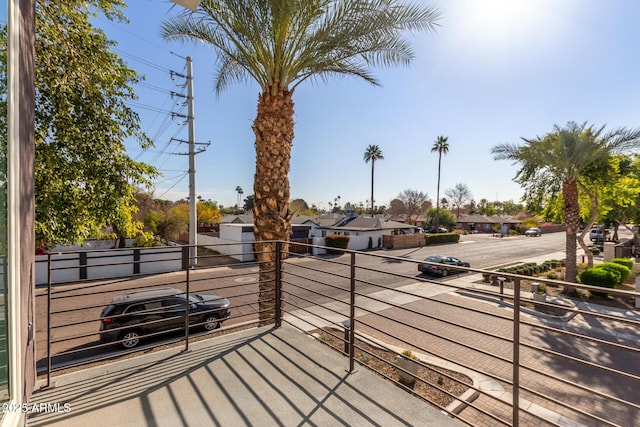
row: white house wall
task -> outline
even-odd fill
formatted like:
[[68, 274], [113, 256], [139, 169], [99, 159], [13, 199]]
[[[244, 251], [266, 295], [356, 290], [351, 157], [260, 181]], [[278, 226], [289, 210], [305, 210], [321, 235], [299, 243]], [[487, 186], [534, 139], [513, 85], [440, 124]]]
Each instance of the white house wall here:
[[198, 244], [212, 250], [214, 250], [222, 254], [229, 256], [242, 262], [249, 261], [254, 261], [255, 257], [253, 247], [253, 238], [250, 242], [245, 242], [218, 237], [214, 237], [206, 235], [198, 234]]
[[[62, 283], [80, 280], [80, 268], [86, 267], [87, 279], [96, 279], [130, 275], [134, 275], [134, 250], [114, 250], [110, 251], [87, 252], [86, 266], [80, 264], [80, 252], [51, 255], [51, 283]], [[154, 248], [136, 248], [140, 253], [140, 274], [161, 273], [182, 270], [182, 247], [156, 247]], [[36, 259], [36, 285], [46, 285], [48, 281], [48, 255], [38, 255]]]

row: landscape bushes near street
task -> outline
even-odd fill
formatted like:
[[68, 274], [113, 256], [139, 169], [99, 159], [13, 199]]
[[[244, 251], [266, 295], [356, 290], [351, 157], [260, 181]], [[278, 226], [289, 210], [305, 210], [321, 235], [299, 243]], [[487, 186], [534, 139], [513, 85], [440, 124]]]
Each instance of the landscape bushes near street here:
[[[586, 263], [578, 264], [579, 276], [579, 283], [611, 289], [618, 288], [631, 279], [634, 260], [627, 258], [615, 258], [608, 262], [596, 263], [593, 268], [588, 268]], [[495, 273], [483, 273], [483, 282], [497, 283], [498, 279], [503, 277], [498, 273], [506, 273], [532, 277], [531, 281], [524, 281], [522, 290], [526, 290], [525, 286], [530, 286], [535, 283], [536, 278], [543, 278], [553, 280], [564, 280], [565, 260], [549, 260], [539, 264], [532, 262], [498, 269]], [[621, 302], [624, 307], [624, 302], [618, 298], [613, 298], [606, 292], [590, 291], [590, 292], [573, 296], [592, 298], [600, 303], [607, 302], [613, 305]], [[549, 285], [544, 286], [540, 285], [537, 291], [557, 295], [561, 295], [562, 288]], [[504, 279], [506, 283], [510, 284], [510, 277], [505, 275]]]

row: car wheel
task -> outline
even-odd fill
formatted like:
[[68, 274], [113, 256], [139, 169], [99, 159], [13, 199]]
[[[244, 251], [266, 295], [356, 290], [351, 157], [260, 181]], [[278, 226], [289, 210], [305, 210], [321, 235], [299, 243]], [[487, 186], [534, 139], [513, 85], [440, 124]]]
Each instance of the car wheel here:
[[210, 331], [214, 330], [220, 327], [220, 323], [218, 318], [217, 317], [213, 315], [209, 315], [204, 318], [203, 322], [203, 326], [205, 330]]
[[442, 276], [443, 277], [444, 277], [448, 276], [449, 272], [447, 269], [443, 269], [441, 274]]
[[140, 333], [134, 329], [130, 331], [126, 331], [120, 335], [121, 344], [124, 348], [128, 349], [136, 347], [140, 342]]

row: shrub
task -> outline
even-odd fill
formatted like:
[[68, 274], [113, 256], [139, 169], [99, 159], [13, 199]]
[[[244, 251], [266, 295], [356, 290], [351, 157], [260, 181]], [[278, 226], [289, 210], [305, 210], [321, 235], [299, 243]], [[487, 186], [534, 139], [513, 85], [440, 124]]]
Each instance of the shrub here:
[[618, 284], [619, 285], [625, 282], [629, 277], [632, 271], [624, 265], [612, 262], [607, 262], [595, 266], [595, 268], [618, 272], [620, 278]]
[[[584, 284], [606, 288], [613, 288], [617, 285], [621, 275], [616, 271], [599, 268], [594, 268], [588, 270], [582, 271], [579, 275], [580, 282]], [[590, 291], [591, 295], [602, 297], [607, 297], [609, 293]]]
[[433, 244], [446, 243], [459, 243], [460, 235], [456, 233], [438, 233], [436, 234], [426, 234], [425, 236], [427, 245]]
[[632, 259], [628, 258], [614, 258], [610, 261], [613, 263], [621, 264], [631, 270], [633, 269], [634, 262]]
[[149, 247], [158, 246], [159, 244], [155, 239], [155, 238], [152, 234], [147, 232], [142, 232], [136, 239], [135, 243], [135, 247]]
[[591, 253], [594, 255], [599, 255], [600, 253], [600, 249], [598, 247], [594, 246], [590, 248]]
[[[325, 246], [334, 248], [347, 249], [349, 241], [349, 236], [335, 235], [330, 235], [325, 237]], [[329, 253], [337, 254], [342, 253], [342, 251], [332, 250], [328, 250]]]
[[547, 278], [553, 280], [558, 279], [558, 274], [554, 272], [550, 272], [547, 274]]

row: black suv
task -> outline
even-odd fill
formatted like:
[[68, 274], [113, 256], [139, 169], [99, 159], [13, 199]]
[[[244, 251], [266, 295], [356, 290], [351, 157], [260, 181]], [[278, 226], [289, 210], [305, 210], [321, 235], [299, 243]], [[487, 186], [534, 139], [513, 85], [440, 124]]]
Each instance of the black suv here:
[[[136, 347], [143, 336], [184, 329], [187, 303], [187, 295], [178, 289], [169, 288], [130, 293], [113, 298], [111, 303], [101, 311], [100, 342], [119, 342], [124, 348], [131, 348]], [[189, 293], [189, 325], [194, 326], [201, 326], [206, 330], [213, 330], [219, 327], [230, 315], [229, 300], [216, 295], [201, 295]]]

